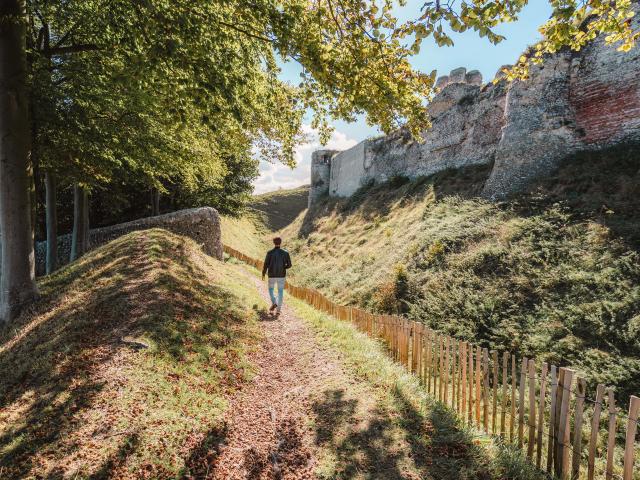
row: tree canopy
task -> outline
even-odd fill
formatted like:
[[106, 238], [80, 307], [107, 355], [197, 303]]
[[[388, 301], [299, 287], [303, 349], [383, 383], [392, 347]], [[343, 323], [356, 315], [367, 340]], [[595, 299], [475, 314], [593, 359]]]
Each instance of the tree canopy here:
[[[330, 0], [178, 1], [82, 0], [28, 0], [28, 45], [32, 63], [33, 93], [39, 127], [36, 147], [44, 149], [40, 158], [72, 176], [108, 181], [111, 170], [125, 164], [154, 183], [159, 178], [184, 175], [186, 182], [224, 176], [224, 158], [240, 147], [248, 157], [254, 155], [292, 165], [295, 145], [302, 140], [301, 126], [304, 110], [311, 107], [315, 113], [313, 123], [326, 139], [331, 118], [353, 119], [355, 115], [365, 113], [369, 122], [388, 132], [405, 125], [415, 133], [428, 126], [426, 103], [432, 92], [436, 72], [422, 73], [412, 68], [408, 60], [419, 53], [422, 41], [431, 35], [442, 46], [454, 43], [445, 26], [456, 32], [472, 29], [496, 44], [504, 39], [494, 30], [502, 23], [516, 20], [528, 0], [425, 1], [419, 17], [403, 24], [394, 16], [395, 1]], [[550, 0], [554, 14], [540, 29], [544, 39], [522, 58], [511, 76], [526, 75], [526, 65], [565, 46], [578, 50], [600, 33], [623, 50], [631, 49], [640, 34], [629, 21], [633, 14], [632, 0], [601, 1]], [[278, 78], [277, 58], [298, 60], [303, 69], [299, 85], [289, 85]]]
[[[539, 29], [542, 39], [518, 59], [516, 66], [507, 72], [509, 79], [522, 78], [526, 77], [530, 63], [541, 63], [545, 55], [557, 52], [564, 47], [578, 51], [599, 35], [603, 35], [607, 43], [615, 46], [622, 51], [629, 51], [636, 43], [640, 37], [640, 30], [634, 27], [631, 21], [637, 10], [637, 0], [547, 0], [552, 8], [552, 15]], [[424, 3], [418, 18], [408, 22], [400, 28], [400, 35], [414, 37], [413, 50], [417, 52], [424, 38], [432, 36], [439, 46], [453, 45], [453, 40], [444, 27], [447, 24], [453, 32], [462, 32], [471, 29], [495, 44], [504, 41], [504, 37], [496, 32], [496, 27], [504, 23], [516, 21], [523, 8], [530, 4], [529, 0], [506, 0], [502, 1], [480, 0], [458, 2], [454, 0], [437, 0]]]
[[[0, 229], [8, 233], [4, 238], [1, 312], [10, 311], [3, 305], [14, 297], [18, 306], [34, 293], [32, 248], [21, 248], [32, 241], [27, 213], [33, 214], [28, 193], [32, 169], [46, 171], [49, 201], [55, 204], [55, 176], [62, 185], [75, 185], [76, 198], [85, 199], [88, 189], [109, 189], [109, 185], [145, 186], [156, 191], [178, 192], [177, 206], [213, 201], [223, 210], [236, 211], [248, 194], [260, 158], [293, 166], [296, 146], [303, 140], [302, 119], [308, 108], [314, 111], [312, 124], [327, 140], [332, 119], [354, 119], [359, 113], [386, 133], [402, 127], [416, 135], [430, 125], [427, 106], [433, 91], [436, 72], [423, 73], [412, 68], [410, 59], [419, 53], [423, 39], [432, 36], [441, 47], [453, 43], [449, 31], [460, 32], [471, 29], [495, 43], [503, 39], [495, 29], [502, 23], [516, 20], [529, 0], [438, 0], [425, 2], [418, 17], [406, 22], [397, 19], [393, 8], [405, 0], [149, 0], [5, 0], [0, 6], [0, 65], [2, 72], [0, 127], [3, 162], [0, 173], [4, 195], [0, 197]], [[509, 78], [526, 77], [528, 65], [562, 48], [580, 49], [599, 34], [623, 51], [632, 48], [640, 36], [632, 21], [636, 0], [549, 0], [554, 14], [540, 29], [544, 39], [526, 53], [509, 73]], [[302, 67], [300, 83], [293, 85], [280, 80], [278, 60], [296, 60]]]

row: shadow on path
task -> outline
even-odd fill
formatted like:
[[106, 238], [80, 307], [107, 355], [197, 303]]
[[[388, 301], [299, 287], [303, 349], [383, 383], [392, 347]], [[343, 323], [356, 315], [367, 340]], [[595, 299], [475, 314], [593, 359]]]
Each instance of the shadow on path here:
[[367, 413], [364, 422], [359, 407], [360, 400], [348, 397], [343, 389], [327, 390], [314, 404], [316, 445], [329, 449], [335, 459], [335, 478], [345, 479], [370, 478], [395, 480], [420, 478], [449, 479], [465, 478], [486, 479], [490, 478], [486, 453], [472, 442], [472, 438], [459, 428], [457, 419], [453, 414], [438, 404], [432, 405], [427, 416], [415, 410], [399, 391], [390, 392], [392, 408], [378, 406]]

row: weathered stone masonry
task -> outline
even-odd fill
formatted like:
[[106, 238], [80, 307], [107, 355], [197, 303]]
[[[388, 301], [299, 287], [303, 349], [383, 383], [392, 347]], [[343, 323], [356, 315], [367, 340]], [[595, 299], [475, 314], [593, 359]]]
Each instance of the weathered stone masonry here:
[[[191, 238], [200, 245], [205, 253], [218, 259], [222, 259], [223, 255], [220, 221], [219, 213], [213, 208], [207, 207], [184, 210], [152, 217], [144, 218], [103, 228], [91, 229], [90, 234], [90, 249], [96, 248], [127, 233], [154, 228], [160, 228], [168, 230], [176, 234], [183, 235]], [[58, 236], [58, 250], [59, 264], [64, 264], [68, 262], [71, 248], [71, 234]], [[46, 241], [36, 243], [36, 275], [44, 275], [45, 269]]]
[[532, 181], [551, 173], [562, 160], [581, 151], [606, 149], [621, 144], [640, 150], [640, 47], [628, 52], [619, 52], [599, 38], [579, 52], [563, 51], [548, 57], [542, 65], [532, 67], [529, 80], [509, 83], [504, 80], [483, 85], [480, 73], [459, 68], [438, 79], [436, 85], [439, 90], [428, 107], [432, 118], [432, 128], [422, 134], [423, 142], [412, 141], [403, 132], [365, 141], [348, 150], [341, 152], [324, 150], [315, 153], [312, 163], [312, 182], [309, 200], [310, 206], [320, 195], [349, 196], [369, 181], [383, 182], [398, 174], [414, 178], [447, 169], [484, 164], [494, 164], [482, 194], [489, 198], [501, 198], [523, 189]]

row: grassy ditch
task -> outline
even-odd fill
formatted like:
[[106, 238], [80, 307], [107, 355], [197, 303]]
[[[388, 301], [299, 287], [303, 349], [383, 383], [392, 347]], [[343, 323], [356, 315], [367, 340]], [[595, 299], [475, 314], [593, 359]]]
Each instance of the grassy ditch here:
[[622, 151], [575, 159], [526, 193], [497, 204], [477, 197], [489, 170], [481, 167], [446, 172], [413, 181], [400, 178], [381, 185], [368, 185], [349, 199], [328, 199], [312, 211], [305, 212], [281, 232], [293, 257], [293, 275], [297, 284], [317, 288], [346, 305], [350, 304], [385, 313], [400, 313], [448, 334], [496, 350], [504, 350], [560, 366], [570, 366], [587, 378], [592, 393], [596, 383], [616, 386], [619, 399], [640, 392], [640, 214], [639, 161]]

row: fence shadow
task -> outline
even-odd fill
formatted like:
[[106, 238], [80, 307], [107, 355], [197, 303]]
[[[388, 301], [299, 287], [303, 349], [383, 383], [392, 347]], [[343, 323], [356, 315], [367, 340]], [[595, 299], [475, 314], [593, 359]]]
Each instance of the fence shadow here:
[[357, 427], [363, 422], [358, 411], [360, 399], [348, 398], [344, 389], [326, 390], [312, 406], [315, 417], [315, 437], [317, 445], [330, 451], [335, 461], [335, 477], [344, 479], [361, 478], [374, 478], [394, 480], [413, 479], [418, 471], [421, 478], [445, 479], [466, 478], [490, 479], [486, 452], [472, 442], [472, 437], [459, 427], [456, 417], [450, 411], [438, 404], [433, 404], [427, 415], [420, 412], [397, 390], [391, 393], [395, 409], [391, 412], [379, 407], [370, 410], [364, 428]]

